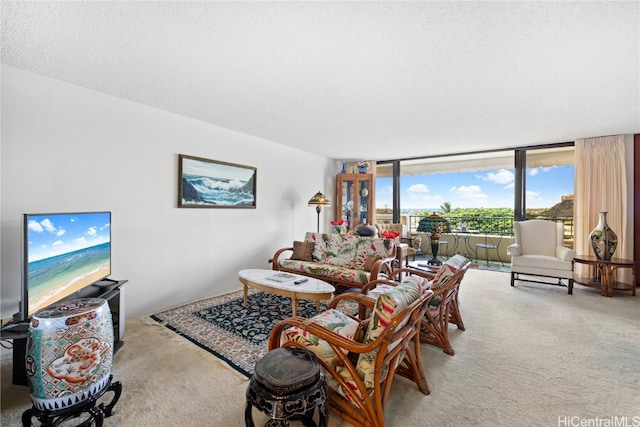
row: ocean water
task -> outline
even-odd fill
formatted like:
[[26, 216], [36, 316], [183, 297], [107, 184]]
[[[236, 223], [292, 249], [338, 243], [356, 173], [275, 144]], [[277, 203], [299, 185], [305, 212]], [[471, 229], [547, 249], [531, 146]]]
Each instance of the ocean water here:
[[[184, 174], [184, 178], [193, 188], [199, 196], [205, 203], [213, 205], [232, 206], [254, 206], [253, 188], [246, 189], [247, 181], [218, 178]], [[202, 202], [197, 202], [183, 199], [183, 204], [202, 204]]]
[[30, 311], [41, 306], [44, 302], [55, 296], [61, 298], [73, 292], [79, 288], [88, 285], [110, 273], [110, 242], [28, 263], [28, 295]]

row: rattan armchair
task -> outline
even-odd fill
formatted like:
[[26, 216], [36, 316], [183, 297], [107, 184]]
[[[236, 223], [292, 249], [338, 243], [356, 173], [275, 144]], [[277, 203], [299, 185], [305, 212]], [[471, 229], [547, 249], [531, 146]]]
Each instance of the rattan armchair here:
[[[330, 301], [328, 310], [313, 318], [291, 317], [279, 322], [272, 330], [269, 341], [269, 350], [280, 347], [294, 346], [306, 348], [315, 352], [327, 375], [329, 409], [352, 425], [364, 427], [385, 427], [383, 409], [396, 373], [414, 382], [423, 394], [430, 394], [422, 366], [419, 339], [420, 326], [433, 292], [423, 288], [424, 282], [419, 283], [415, 280], [407, 278], [402, 283], [381, 294], [375, 299], [364, 294], [348, 293], [339, 295]], [[336, 309], [343, 301], [355, 301], [361, 309], [351, 308], [353, 315], [347, 315]], [[355, 315], [354, 310], [371, 315], [366, 320]], [[365, 332], [361, 343], [358, 337], [360, 330]]]
[[[459, 306], [459, 292], [461, 283], [471, 264], [466, 258], [459, 255], [455, 255], [444, 263], [436, 274], [410, 268], [394, 270], [394, 275], [419, 275], [430, 280], [431, 289], [434, 293], [424, 317], [421, 327], [420, 338], [421, 342], [442, 348], [445, 353], [451, 355], [455, 354], [449, 340], [449, 330], [450, 324], [455, 324], [459, 330], [465, 330]], [[370, 289], [368, 284], [366, 289]]]

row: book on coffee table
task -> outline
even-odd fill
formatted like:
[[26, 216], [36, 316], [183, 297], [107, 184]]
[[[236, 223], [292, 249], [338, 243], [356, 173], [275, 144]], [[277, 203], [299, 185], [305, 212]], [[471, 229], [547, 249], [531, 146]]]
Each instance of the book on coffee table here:
[[286, 273], [278, 273], [267, 277], [267, 279], [278, 282], [285, 282], [293, 280], [297, 279], [296, 278], [296, 276]]

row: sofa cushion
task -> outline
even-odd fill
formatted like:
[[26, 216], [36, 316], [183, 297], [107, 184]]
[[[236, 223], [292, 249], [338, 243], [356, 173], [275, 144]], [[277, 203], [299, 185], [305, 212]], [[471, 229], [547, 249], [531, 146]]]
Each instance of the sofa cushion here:
[[362, 285], [368, 284], [371, 273], [361, 269], [355, 269], [343, 267], [335, 265], [326, 264], [287, 259], [282, 259], [278, 261], [278, 266], [285, 270], [301, 274], [309, 274], [319, 276], [328, 281], [335, 280]]
[[[308, 349], [312, 351], [330, 366], [345, 380], [347, 384], [352, 384], [351, 388], [357, 389], [355, 381], [346, 368], [338, 363], [338, 359], [336, 353], [330, 345], [324, 340], [297, 327], [293, 326], [283, 331], [282, 338], [282, 342], [296, 342], [303, 345]], [[355, 340], [360, 324], [356, 321], [338, 310], [330, 309], [310, 319], [309, 322], [315, 323], [333, 331], [348, 339]], [[348, 399], [348, 394], [344, 392], [338, 381], [330, 375], [326, 375], [327, 385]]]
[[[559, 242], [556, 241], [556, 232], [557, 226], [555, 222], [534, 220], [523, 222], [514, 221], [514, 227], [517, 228], [515, 234], [519, 236], [520, 240], [521, 250], [523, 255], [532, 254], [541, 254], [549, 256], [555, 256], [555, 252]], [[523, 230], [522, 226], [526, 227], [526, 233]], [[531, 238], [532, 235], [539, 238]], [[542, 239], [540, 236], [546, 236]]]
[[363, 266], [363, 270], [370, 272], [376, 262], [382, 258], [379, 255], [375, 254], [376, 255], [369, 255], [366, 260]]
[[554, 256], [538, 255], [524, 255], [512, 258], [512, 267], [528, 267], [537, 268], [541, 270], [559, 270], [572, 271], [572, 265], [571, 261], [564, 261]]
[[360, 269], [364, 269], [364, 266], [369, 256], [378, 256], [383, 259], [395, 256], [395, 244], [392, 240], [368, 237], [351, 236], [355, 242], [355, 251], [354, 266], [351, 268]]
[[354, 236], [343, 236], [339, 234], [317, 233], [307, 232], [304, 237], [305, 242], [315, 242], [312, 255], [313, 261], [325, 264], [338, 265], [349, 268], [353, 268], [353, 264], [355, 249], [355, 245]]
[[299, 242], [301, 241], [294, 241], [293, 246], [293, 253], [290, 258], [293, 260], [312, 261], [312, 256], [315, 245], [315, 242], [307, 241]]
[[[464, 266], [469, 261], [463, 256], [456, 254], [441, 265], [433, 280], [431, 282], [431, 288], [434, 292], [445, 286], [458, 270]], [[442, 300], [442, 295], [439, 294], [434, 296], [429, 302], [430, 309], [434, 309], [435, 307], [439, 306]]]
[[435, 291], [446, 285], [447, 283], [455, 273], [467, 263], [467, 259], [460, 255], [455, 255], [442, 264], [439, 269], [436, 275], [432, 281], [431, 289]]

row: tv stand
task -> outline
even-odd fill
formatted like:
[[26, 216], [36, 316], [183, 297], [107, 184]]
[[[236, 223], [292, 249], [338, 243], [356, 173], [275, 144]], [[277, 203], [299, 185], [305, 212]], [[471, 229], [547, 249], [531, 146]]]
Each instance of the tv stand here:
[[119, 283], [119, 281], [111, 279], [105, 278], [91, 285], [96, 287], [105, 288], [111, 287]]
[[[111, 311], [114, 334], [114, 341], [113, 350], [114, 354], [122, 347], [125, 328], [124, 303], [124, 285], [129, 280], [121, 280], [103, 279], [103, 280], [85, 288], [71, 295], [63, 300], [83, 298], [102, 298], [106, 300]], [[2, 340], [13, 340], [13, 384], [28, 386], [25, 364], [27, 332], [23, 327], [10, 327], [11, 324], [4, 327], [0, 330]], [[21, 322], [25, 325], [29, 322]]]

